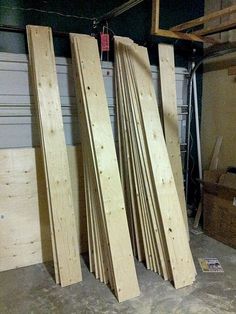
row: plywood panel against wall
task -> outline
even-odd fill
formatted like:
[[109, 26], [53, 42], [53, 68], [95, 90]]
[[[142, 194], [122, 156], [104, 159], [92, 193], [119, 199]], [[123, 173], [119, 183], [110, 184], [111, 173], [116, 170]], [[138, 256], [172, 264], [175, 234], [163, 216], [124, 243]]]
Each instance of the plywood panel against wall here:
[[[22, 149], [6, 149], [0, 150], [0, 250], [0, 271], [26, 266], [47, 261], [52, 259], [49, 222], [46, 191], [41, 152], [40, 149], [26, 148]], [[69, 146], [68, 152], [76, 216], [77, 225], [79, 229], [80, 239], [80, 250], [85, 251], [87, 247], [86, 222], [83, 189], [83, 184], [82, 157], [80, 147], [75, 147]]]
[[203, 166], [206, 170], [209, 166], [216, 139], [219, 135], [223, 136], [223, 141], [219, 157], [219, 168], [225, 168], [232, 165], [236, 165], [236, 76], [228, 76], [228, 67], [231, 65], [236, 63], [236, 53], [210, 61], [204, 66], [203, 85], [202, 112], [202, 123], [201, 128], [202, 146]]
[[[42, 165], [42, 160], [40, 154], [35, 154], [34, 149], [23, 149], [19, 150], [0, 150], [0, 157], [0, 226], [0, 269], [1, 271], [17, 267], [20, 267], [37, 263], [51, 259], [51, 251], [50, 232], [48, 219], [46, 195], [46, 190], [43, 182], [42, 171], [36, 172], [35, 163]], [[37, 195], [41, 195], [40, 199]]]

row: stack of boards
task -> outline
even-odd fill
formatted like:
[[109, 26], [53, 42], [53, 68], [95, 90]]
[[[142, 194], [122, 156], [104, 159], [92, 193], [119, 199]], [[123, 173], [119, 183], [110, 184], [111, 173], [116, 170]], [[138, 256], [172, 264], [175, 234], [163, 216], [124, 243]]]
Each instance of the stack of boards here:
[[97, 40], [91, 36], [71, 34], [72, 61], [76, 88], [76, 94], [79, 112], [79, 121], [83, 155], [85, 180], [86, 209], [89, 249], [90, 269], [100, 281], [109, 284], [120, 302], [137, 296], [140, 294], [134, 262], [127, 220], [124, 200], [111, 124], [100, 62]]
[[[115, 37], [117, 106], [119, 137], [119, 156], [121, 171], [121, 180], [119, 171], [104, 85], [97, 43], [95, 38], [86, 35], [70, 34], [76, 95], [78, 104], [80, 132], [83, 152], [90, 269], [100, 281], [109, 284], [120, 302], [138, 296], [140, 292], [134, 263], [132, 247], [129, 232], [130, 227], [134, 249], [136, 248], [139, 261], [146, 261], [147, 267], [159, 273], [166, 279], [173, 280], [176, 288], [183, 287], [192, 283], [195, 277], [195, 270], [189, 246], [185, 224], [163, 133], [153, 87], [149, 61], [146, 49], [135, 44], [128, 38]], [[27, 34], [31, 72], [38, 118], [47, 190], [53, 254], [56, 281], [63, 286], [78, 282], [82, 280], [71, 185], [56, 71], [51, 29], [47, 27], [27, 26]], [[124, 189], [126, 197], [126, 208], [123, 193]]]
[[31, 71], [31, 75], [34, 91], [35, 101], [38, 114], [38, 120], [43, 157], [47, 191], [47, 195], [50, 223], [52, 248], [56, 282], [64, 286], [79, 282], [82, 280], [79, 250], [78, 240], [73, 203], [71, 183], [66, 145], [63, 126], [61, 107], [56, 71], [55, 60], [51, 29], [47, 27], [27, 26], [27, 34], [29, 53], [29, 60]]
[[[71, 43], [75, 78], [76, 92], [78, 103], [84, 163], [86, 202], [90, 263], [90, 269], [100, 281], [110, 285], [120, 302], [138, 296], [140, 292], [133, 257], [123, 195], [110, 120], [98, 50], [97, 41], [92, 37], [88, 36], [71, 34]], [[46, 27], [34, 26], [27, 26], [27, 34], [31, 72], [38, 117], [47, 191], [54, 265], [56, 282], [64, 286], [82, 281], [78, 241], [73, 204], [71, 184], [64, 132], [59, 92], [56, 71], [51, 28]]]
[[[181, 201], [177, 190], [160, 119], [157, 102], [152, 79], [150, 65], [146, 48], [136, 45], [129, 38], [115, 37], [115, 76], [117, 100], [117, 118], [118, 124], [119, 158], [121, 177], [126, 201], [126, 205], [133, 247], [139, 261], [145, 261], [148, 268], [162, 275], [164, 279], [173, 281], [175, 287], [180, 288], [192, 284], [195, 279], [196, 272], [189, 244], [185, 220], [181, 207]], [[171, 79], [175, 80], [174, 74]]]

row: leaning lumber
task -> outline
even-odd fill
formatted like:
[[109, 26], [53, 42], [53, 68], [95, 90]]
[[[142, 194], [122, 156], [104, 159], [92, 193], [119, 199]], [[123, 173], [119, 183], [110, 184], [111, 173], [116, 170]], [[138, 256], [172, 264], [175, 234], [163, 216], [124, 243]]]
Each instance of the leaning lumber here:
[[70, 177], [68, 159], [65, 140], [61, 108], [58, 84], [56, 74], [55, 58], [54, 53], [52, 35], [51, 29], [47, 27], [35, 26], [27, 26], [27, 34], [31, 74], [34, 90], [35, 101], [38, 114], [41, 144], [43, 154], [45, 177], [46, 177], [47, 195], [49, 207], [49, 213], [55, 271], [56, 281], [60, 282], [61, 286], [66, 286], [78, 282], [82, 280], [78, 240], [72, 194], [71, 181]]
[[158, 45], [159, 57], [160, 83], [161, 89], [161, 99], [163, 112], [164, 124], [164, 131], [165, 139], [173, 174], [184, 219], [187, 232], [188, 232], [188, 222], [187, 217], [186, 202], [184, 193], [183, 174], [180, 149], [179, 136], [178, 119], [177, 106], [176, 85], [175, 72], [174, 53], [174, 49], [173, 45], [160, 44]]
[[89, 249], [90, 271], [95, 273], [96, 278], [99, 278], [101, 282], [109, 283], [115, 294], [120, 302], [138, 296], [140, 292], [137, 279], [127, 221], [124, 200], [114, 142], [102, 74], [97, 43], [96, 39], [86, 35], [70, 34], [71, 41], [72, 57], [79, 114], [79, 120], [82, 144], [83, 157], [85, 170], [85, 183], [86, 205], [88, 229]]
[[136, 45], [129, 38], [115, 37], [115, 72], [117, 112], [119, 139], [119, 159], [123, 185], [126, 197], [127, 216], [131, 216], [134, 229], [135, 246], [139, 261], [144, 260], [148, 269], [155, 271], [166, 279], [173, 280], [175, 288], [180, 288], [192, 284], [195, 279], [196, 272], [190, 249], [183, 216], [165, 141], [152, 80], [150, 65], [146, 48]]
[[[223, 136], [218, 136], [215, 144], [211, 161], [209, 166], [209, 170], [213, 171], [218, 169], [219, 157], [223, 139]], [[200, 220], [203, 210], [203, 201], [201, 197], [194, 220], [193, 227], [194, 228], [198, 228]]]

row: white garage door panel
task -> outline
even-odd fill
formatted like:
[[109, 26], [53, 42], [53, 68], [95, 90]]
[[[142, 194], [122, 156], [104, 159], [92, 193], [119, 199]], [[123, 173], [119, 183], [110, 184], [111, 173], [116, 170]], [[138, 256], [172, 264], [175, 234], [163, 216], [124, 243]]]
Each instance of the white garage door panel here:
[[[0, 53], [0, 148], [25, 147], [39, 146], [39, 141], [38, 130], [36, 122], [36, 113], [34, 107], [34, 98], [30, 89], [30, 83], [28, 69], [28, 61], [26, 55]], [[60, 58], [56, 58], [57, 70], [62, 109], [66, 140], [67, 144], [76, 144], [80, 142], [77, 109], [74, 88], [72, 70], [70, 59]], [[112, 63], [108, 62], [103, 62], [102, 67], [105, 86], [108, 102], [111, 121], [115, 138], [116, 134], [115, 125], [116, 125], [114, 92], [113, 69]], [[178, 112], [181, 113], [184, 105], [186, 105], [186, 91], [187, 89], [186, 70], [182, 68], [176, 68], [176, 74], [177, 94]], [[185, 142], [186, 115], [179, 115], [179, 126], [181, 142]], [[154, 85], [158, 95], [158, 74], [156, 66], [152, 68]]]

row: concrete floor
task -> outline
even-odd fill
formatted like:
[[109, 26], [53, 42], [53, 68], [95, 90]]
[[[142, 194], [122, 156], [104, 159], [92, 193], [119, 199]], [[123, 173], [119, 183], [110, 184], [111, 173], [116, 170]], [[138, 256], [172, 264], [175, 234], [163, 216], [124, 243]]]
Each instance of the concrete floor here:
[[[191, 235], [191, 245], [198, 274], [195, 283], [191, 286], [176, 291], [169, 282], [163, 281], [161, 277], [150, 271], [147, 271], [141, 263], [137, 263], [137, 270], [141, 291], [141, 296], [135, 299], [119, 304], [116, 299], [107, 286], [98, 282], [88, 270], [84, 262], [82, 262], [83, 272], [83, 282], [66, 288], [61, 288], [55, 284], [48, 272], [48, 267], [42, 264], [9, 271], [0, 273], [0, 314], [57, 313], [63, 313], [67, 314], [78, 313], [133, 313], [137, 314], [162, 313], [221, 313], [236, 313], [236, 250], [228, 247], [202, 234], [200, 235]], [[201, 257], [217, 257], [221, 263], [224, 269], [225, 273], [203, 273], [199, 267], [197, 259]]]

